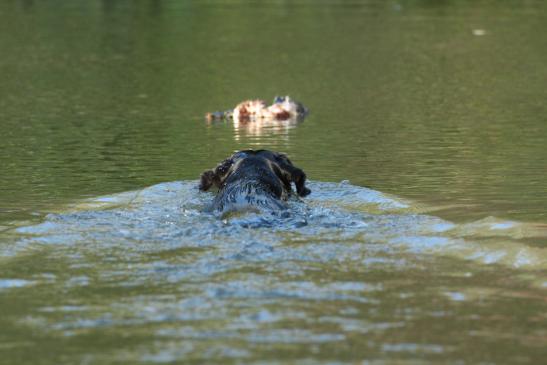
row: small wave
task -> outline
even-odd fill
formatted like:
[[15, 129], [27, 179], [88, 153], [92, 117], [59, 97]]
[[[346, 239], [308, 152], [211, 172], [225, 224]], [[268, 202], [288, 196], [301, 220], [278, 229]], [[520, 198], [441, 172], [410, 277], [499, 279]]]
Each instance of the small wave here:
[[[232, 255], [225, 256], [239, 259], [265, 257], [263, 252], [249, 253], [251, 247], [277, 247], [273, 253], [267, 253], [269, 260], [313, 260], [318, 257], [335, 259], [354, 255], [370, 261], [369, 253], [374, 246], [379, 251], [411, 255], [415, 258], [421, 255], [442, 255], [489, 264], [499, 264], [517, 267], [545, 269], [547, 255], [545, 249], [527, 245], [522, 239], [532, 237], [547, 237], [546, 229], [528, 224], [489, 217], [479, 221], [465, 224], [456, 224], [431, 215], [416, 214], [412, 203], [366, 188], [354, 186], [346, 182], [339, 183], [309, 182], [313, 193], [303, 201], [296, 199], [290, 202], [290, 209], [283, 214], [260, 214], [251, 212], [231, 215], [223, 218], [203, 211], [214, 196], [210, 193], [200, 193], [194, 180], [159, 184], [140, 190], [89, 199], [71, 206], [68, 212], [49, 214], [43, 223], [14, 229], [18, 239], [15, 247], [23, 248], [35, 245], [81, 245], [99, 255], [106, 250], [123, 251], [135, 254], [195, 247], [212, 247]], [[356, 245], [363, 251], [357, 254], [351, 245]], [[291, 249], [281, 243], [298, 246]]]

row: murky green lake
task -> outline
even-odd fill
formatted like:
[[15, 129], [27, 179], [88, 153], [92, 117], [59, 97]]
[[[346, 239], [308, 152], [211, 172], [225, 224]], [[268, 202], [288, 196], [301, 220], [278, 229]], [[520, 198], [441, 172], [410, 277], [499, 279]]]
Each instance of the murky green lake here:
[[[2, 364], [208, 363], [215, 364], [541, 364], [547, 357], [547, 1], [297, 1], [10, 1], [0, 3], [0, 359]], [[292, 204], [288, 218], [249, 214], [222, 219], [201, 211], [214, 195], [197, 191], [198, 175], [238, 149], [265, 148], [286, 152], [309, 176], [312, 195]], [[301, 124], [205, 123], [203, 116], [207, 111], [224, 110], [248, 98], [272, 99], [276, 95], [289, 95], [303, 102], [312, 112]]]

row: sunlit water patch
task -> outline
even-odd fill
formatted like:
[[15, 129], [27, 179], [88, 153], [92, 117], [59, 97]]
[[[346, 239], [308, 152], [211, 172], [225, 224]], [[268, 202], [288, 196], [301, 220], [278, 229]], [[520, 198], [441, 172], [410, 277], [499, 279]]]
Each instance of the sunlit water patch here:
[[[146, 189], [90, 199], [46, 216], [42, 223], [18, 227], [4, 232], [0, 255], [4, 271], [0, 277], [0, 299], [7, 309], [6, 326], [77, 344], [81, 335], [97, 339], [97, 349], [103, 349], [99, 338], [127, 335], [131, 343], [95, 352], [87, 346], [88, 356], [100, 362], [132, 361], [169, 362], [184, 359], [219, 361], [277, 359], [277, 352], [284, 348], [290, 358], [319, 363], [356, 342], [362, 344], [356, 354], [372, 354], [378, 358], [429, 358], [458, 353], [459, 341], [437, 336], [444, 323], [454, 323], [459, 318], [482, 318], [488, 311], [503, 317], [510, 300], [532, 300], [530, 318], [544, 319], [539, 309], [544, 300], [547, 250], [527, 241], [545, 239], [545, 227], [491, 218], [460, 225], [421, 212], [415, 204], [373, 190], [342, 183], [310, 182], [312, 194], [304, 200], [293, 199], [286, 214], [255, 213], [235, 214], [223, 218], [203, 211], [214, 195], [199, 192], [195, 180], [159, 184]], [[525, 323], [532, 358], [544, 335], [543, 330]], [[478, 323], [477, 338], [490, 333], [487, 320]], [[506, 319], [500, 325], [513, 328], [510, 337], [518, 335], [520, 326]], [[420, 324], [424, 320], [433, 324], [424, 332]], [[22, 307], [14, 306], [10, 298], [17, 298]], [[333, 357], [344, 363], [344, 356]]]

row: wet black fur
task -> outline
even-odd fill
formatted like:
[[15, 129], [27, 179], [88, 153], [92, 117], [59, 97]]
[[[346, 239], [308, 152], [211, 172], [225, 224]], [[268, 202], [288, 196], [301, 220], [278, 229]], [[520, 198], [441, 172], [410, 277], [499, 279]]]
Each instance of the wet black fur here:
[[283, 208], [282, 201], [286, 201], [292, 192], [291, 183], [295, 184], [297, 194], [302, 197], [308, 195], [311, 191], [305, 186], [306, 176], [302, 170], [294, 166], [285, 154], [265, 150], [244, 150], [234, 154], [222, 162], [213, 170], [204, 171], [201, 175], [199, 189], [204, 192], [214, 187], [220, 189], [213, 203], [212, 209], [222, 211], [231, 209], [230, 205], [235, 203], [239, 199], [244, 198], [248, 206]]

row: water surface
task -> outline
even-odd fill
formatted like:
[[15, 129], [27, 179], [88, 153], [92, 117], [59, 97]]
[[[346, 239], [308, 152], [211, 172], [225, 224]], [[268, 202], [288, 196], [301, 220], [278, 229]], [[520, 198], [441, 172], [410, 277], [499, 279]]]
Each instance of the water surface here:
[[140, 362], [225, 362], [264, 363], [270, 362], [349, 363], [360, 360], [397, 360], [495, 362], [537, 362], [545, 355], [545, 298], [547, 254], [544, 248], [528, 245], [526, 239], [547, 237], [547, 227], [491, 218], [460, 225], [417, 211], [417, 207], [373, 190], [342, 183], [311, 183], [312, 196], [304, 201], [292, 201], [287, 215], [249, 213], [223, 218], [203, 212], [213, 194], [197, 192], [197, 181], [158, 184], [147, 189], [87, 200], [69, 208], [67, 213], [49, 214], [43, 223], [20, 227], [3, 234], [7, 243], [0, 259], [4, 274], [16, 279], [0, 280], [3, 338], [9, 358], [32, 362], [36, 354], [28, 348], [48, 346], [41, 359], [50, 363], [88, 361], [95, 363]]
[[[0, 3], [0, 263], [0, 357], [9, 363], [28, 364], [153, 362], [234, 363], [359, 363], [366, 360], [389, 363], [541, 363], [547, 354], [546, 254], [547, 198], [547, 118], [547, 4], [543, 1], [181, 1], [14, 1]], [[312, 178], [312, 196], [292, 206], [293, 214], [287, 219], [245, 215], [224, 221], [199, 210], [213, 196], [196, 192], [194, 179], [236, 150], [259, 147], [283, 151]], [[206, 124], [203, 117], [207, 111], [224, 110], [247, 98], [270, 98], [287, 94], [303, 102], [312, 112], [303, 123], [271, 125], [222, 123]]]

